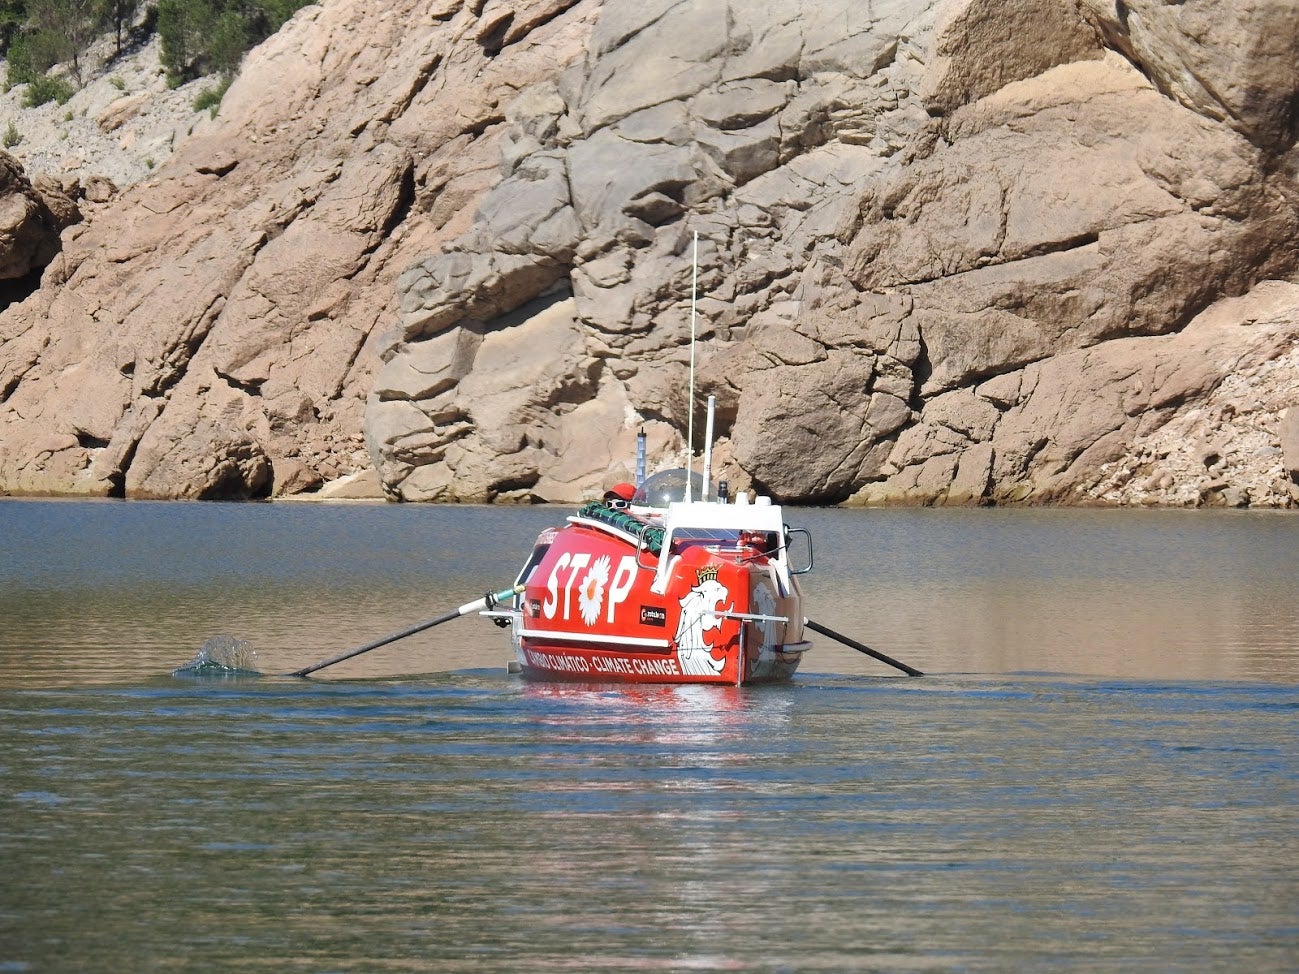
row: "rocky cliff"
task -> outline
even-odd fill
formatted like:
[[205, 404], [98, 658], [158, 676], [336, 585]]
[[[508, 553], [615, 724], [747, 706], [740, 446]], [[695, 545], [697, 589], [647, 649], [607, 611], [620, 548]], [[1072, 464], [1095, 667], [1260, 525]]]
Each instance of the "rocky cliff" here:
[[696, 430], [703, 396], [716, 396], [723, 475], [788, 500], [927, 503], [1052, 502], [1293, 505], [1299, 496], [1299, 270], [1296, 123], [1299, 11], [1287, 2], [1038, 0], [726, 2], [555, 0], [332, 3], [306, 9], [250, 57], [214, 123], [199, 127], [156, 172], [68, 230], [36, 293], [0, 315], [0, 490], [158, 497], [244, 496], [315, 491], [361, 473], [389, 496], [411, 500], [575, 500], [626, 474], [637, 430], [649, 433], [653, 462], [679, 462], [689, 418], [692, 259], [698, 234]]

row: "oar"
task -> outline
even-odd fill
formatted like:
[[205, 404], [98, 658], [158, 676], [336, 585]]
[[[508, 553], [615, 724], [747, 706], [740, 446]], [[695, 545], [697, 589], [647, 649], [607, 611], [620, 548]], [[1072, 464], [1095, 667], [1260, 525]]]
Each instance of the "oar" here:
[[924, 676], [922, 672], [852, 639], [819, 624], [809, 619], [804, 619], [804, 625], [812, 630], [837, 641], [849, 647], [905, 672], [908, 676]]
[[491, 608], [497, 604], [511, 598], [523, 589], [519, 586], [496, 593], [489, 593], [479, 599], [461, 606], [436, 618], [412, 626], [332, 658], [321, 661], [286, 675], [304, 677], [314, 672], [431, 628], [473, 612]]

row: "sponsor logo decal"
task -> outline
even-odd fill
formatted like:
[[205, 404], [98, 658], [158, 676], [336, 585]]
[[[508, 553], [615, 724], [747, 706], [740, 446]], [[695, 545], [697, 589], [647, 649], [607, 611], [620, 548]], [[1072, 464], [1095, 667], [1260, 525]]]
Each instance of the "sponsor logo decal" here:
[[665, 627], [667, 615], [665, 607], [655, 606], [648, 606], [642, 605], [640, 608], [640, 621], [642, 625], [661, 627]]

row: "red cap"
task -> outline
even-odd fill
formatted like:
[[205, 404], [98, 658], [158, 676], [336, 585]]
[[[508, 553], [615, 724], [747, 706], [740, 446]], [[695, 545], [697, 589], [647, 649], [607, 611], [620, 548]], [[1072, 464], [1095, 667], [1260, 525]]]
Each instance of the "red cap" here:
[[604, 497], [605, 500], [614, 499], [619, 499], [625, 501], [630, 501], [633, 497], [636, 491], [635, 486], [630, 483], [625, 482], [621, 482], [614, 485], [605, 492]]

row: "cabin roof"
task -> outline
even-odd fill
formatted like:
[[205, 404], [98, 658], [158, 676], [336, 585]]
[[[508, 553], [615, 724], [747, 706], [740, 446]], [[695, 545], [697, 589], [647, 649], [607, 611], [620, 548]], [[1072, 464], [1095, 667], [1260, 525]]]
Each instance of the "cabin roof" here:
[[675, 534], [684, 528], [703, 528], [781, 532], [784, 526], [780, 507], [769, 504], [722, 504], [707, 502], [676, 502], [669, 505], [664, 521], [664, 527], [667, 532]]

